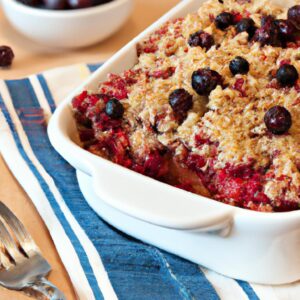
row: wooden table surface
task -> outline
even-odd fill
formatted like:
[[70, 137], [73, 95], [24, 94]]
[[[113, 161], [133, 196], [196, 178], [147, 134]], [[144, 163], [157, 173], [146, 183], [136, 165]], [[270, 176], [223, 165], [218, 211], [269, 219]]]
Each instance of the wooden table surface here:
[[[113, 36], [105, 41], [94, 46], [82, 49], [70, 51], [60, 51], [53, 49], [52, 50], [34, 43], [22, 36], [11, 27], [5, 19], [0, 9], [0, 45], [9, 45], [14, 49], [15, 55], [14, 63], [11, 69], [5, 70], [0, 70], [0, 79], [13, 79], [18, 78], [47, 69], [76, 63], [85, 62], [93, 63], [105, 60], [145, 28], [178, 2], [178, 0], [135, 0], [135, 8], [132, 16], [122, 29]], [[0, 156], [0, 199], [8, 205], [22, 221], [33, 237], [42, 251], [44, 255], [51, 264], [53, 268], [49, 278], [56, 285], [64, 292], [68, 300], [77, 299], [68, 276], [53, 245], [51, 238], [43, 222], [39, 216], [30, 200], [10, 172], [2, 158]], [[0, 300], [20, 300], [31, 299], [21, 294], [0, 287]]]

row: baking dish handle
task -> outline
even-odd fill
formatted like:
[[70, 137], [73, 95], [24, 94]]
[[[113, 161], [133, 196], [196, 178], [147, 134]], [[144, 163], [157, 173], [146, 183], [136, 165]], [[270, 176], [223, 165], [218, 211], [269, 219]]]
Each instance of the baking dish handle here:
[[75, 143], [76, 137], [74, 133], [75, 124], [70, 113], [68, 103], [63, 106], [59, 107], [51, 120], [48, 128], [48, 132], [51, 143], [60, 154], [75, 168], [93, 177], [93, 186], [96, 194], [109, 205], [131, 216], [156, 225], [179, 230], [193, 230], [209, 232], [219, 232], [230, 231], [231, 226], [234, 214], [234, 208], [216, 201], [191, 193], [176, 188], [145, 176], [141, 175], [88, 152]]
[[90, 173], [93, 179], [93, 187], [96, 194], [104, 201], [111, 206], [133, 217], [150, 223], [156, 225], [178, 230], [192, 230], [228, 234], [233, 223], [234, 207], [229, 206], [207, 198], [176, 188], [119, 166], [111, 162], [101, 158], [94, 156], [89, 165]]

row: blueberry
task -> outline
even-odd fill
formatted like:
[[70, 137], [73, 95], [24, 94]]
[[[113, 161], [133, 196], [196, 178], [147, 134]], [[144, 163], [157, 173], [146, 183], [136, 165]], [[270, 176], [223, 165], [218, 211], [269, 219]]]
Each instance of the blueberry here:
[[85, 8], [93, 6], [93, 4], [92, 0], [67, 0], [68, 4], [70, 8], [75, 9]]
[[208, 69], [200, 69], [196, 71], [193, 72], [192, 77], [192, 86], [195, 91], [200, 95], [208, 96], [212, 90], [214, 90], [218, 85], [222, 85], [222, 76], [217, 72], [213, 70], [206, 68]]
[[271, 22], [275, 21], [275, 20], [274, 16], [270, 15], [263, 15], [261, 19], [261, 27], [265, 26], [266, 24]]
[[256, 30], [253, 40], [259, 42], [262, 46], [269, 45], [276, 47], [282, 47], [283, 45], [281, 37], [279, 28], [277, 25], [273, 16], [264, 16], [261, 21], [262, 27]]
[[300, 29], [300, 5], [296, 5], [292, 7], [288, 10], [288, 20], [292, 21], [297, 28]]
[[66, 8], [67, 7], [67, 3], [66, 0], [43, 0], [45, 7], [45, 8], [55, 10], [62, 10]]
[[276, 25], [277, 26], [278, 26], [280, 38], [284, 46], [287, 42], [291, 42], [294, 41], [294, 36], [297, 30], [295, 26], [292, 21], [287, 20], [279, 19], [274, 21]]
[[39, 0], [17, 0], [20, 2], [28, 6], [37, 6], [41, 4], [41, 1]]
[[235, 27], [237, 32], [237, 33], [246, 32], [248, 33], [250, 39], [254, 36], [256, 29], [256, 27], [254, 21], [250, 18], [243, 18], [242, 20], [237, 23]]
[[124, 112], [124, 108], [120, 101], [114, 98], [110, 100], [109, 100], [106, 105], [105, 111], [107, 115], [113, 119], [119, 119], [123, 117]]
[[187, 111], [191, 109], [193, 105], [193, 97], [184, 89], [175, 89], [169, 96], [169, 103], [175, 113], [175, 114], [184, 115], [185, 115]]
[[206, 49], [207, 50], [208, 50], [215, 44], [213, 36], [201, 30], [195, 33], [191, 34], [189, 38], [188, 42], [191, 47], [196, 47], [198, 46]]
[[6, 46], [0, 46], [0, 67], [7, 67], [11, 65], [14, 58], [14, 54], [12, 49], [10, 47]]
[[294, 25], [291, 21], [287, 20], [279, 19], [274, 21], [275, 23], [278, 27], [281, 35], [287, 38], [292, 35], [295, 34], [296, 30], [295, 26]]
[[292, 65], [288, 64], [286, 64], [282, 66], [277, 70], [276, 77], [279, 84], [284, 87], [285, 86], [292, 86], [295, 84], [299, 77], [299, 75], [296, 68]]
[[242, 57], [238, 56], [237, 56], [230, 62], [229, 66], [230, 70], [233, 75], [240, 74], [247, 74], [249, 71], [249, 64], [247, 60]]
[[104, 4], [110, 2], [114, 0], [93, 0], [93, 6]]
[[281, 106], [275, 106], [270, 109], [267, 112], [264, 117], [264, 121], [267, 128], [270, 132], [274, 134], [279, 135], [286, 133], [290, 128], [292, 124], [292, 118], [290, 112], [285, 108]]
[[229, 26], [234, 24], [234, 18], [232, 14], [227, 12], [223, 12], [217, 16], [215, 20], [215, 24], [218, 29], [224, 30], [229, 27]]

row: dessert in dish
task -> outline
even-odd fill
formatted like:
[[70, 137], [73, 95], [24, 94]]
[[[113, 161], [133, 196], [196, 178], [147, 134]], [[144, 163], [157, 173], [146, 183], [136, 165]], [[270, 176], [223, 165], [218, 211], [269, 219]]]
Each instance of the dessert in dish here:
[[248, 209], [267, 212], [291, 211], [300, 208], [300, 124], [298, 120], [300, 109], [300, 38], [300, 5], [295, 5], [288, 10], [263, 1], [226, 0], [222, 1], [212, 0], [207, 2], [195, 13], [168, 22], [137, 46], [138, 63], [120, 75], [110, 74], [107, 81], [100, 83], [97, 91], [84, 91], [73, 99], [72, 104], [80, 138], [84, 148], [93, 153], [135, 171], [180, 188], [229, 204]]

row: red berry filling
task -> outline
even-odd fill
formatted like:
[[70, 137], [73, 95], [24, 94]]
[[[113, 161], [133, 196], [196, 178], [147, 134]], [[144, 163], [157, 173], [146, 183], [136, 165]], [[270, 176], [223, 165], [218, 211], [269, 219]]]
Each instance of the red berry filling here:
[[170, 67], [164, 70], [157, 70], [150, 74], [149, 73], [149, 77], [152, 77], [157, 79], [158, 78], [167, 79], [173, 75], [175, 71], [176, 68], [172, 67]]
[[244, 86], [245, 81], [244, 80], [243, 78], [240, 78], [236, 80], [232, 88], [235, 90], [239, 91], [240, 92], [240, 96], [242, 97], [246, 97], [247, 96], [246, 93]]

